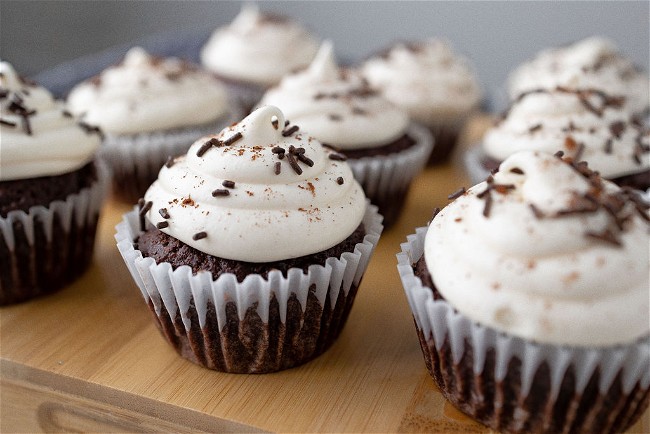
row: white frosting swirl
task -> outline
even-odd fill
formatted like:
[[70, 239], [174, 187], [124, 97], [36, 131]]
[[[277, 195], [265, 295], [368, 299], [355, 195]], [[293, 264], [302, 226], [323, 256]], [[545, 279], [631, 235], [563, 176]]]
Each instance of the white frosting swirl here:
[[325, 41], [309, 68], [296, 73], [285, 76], [279, 85], [268, 90], [259, 105], [274, 105], [282, 109], [286, 117], [300, 126], [324, 143], [346, 149], [360, 149], [380, 146], [390, 143], [404, 134], [409, 122], [407, 113], [385, 99], [376, 91], [368, 87], [367, 83], [360, 75], [348, 70], [341, 69], [336, 65], [331, 42]]
[[535, 58], [522, 64], [509, 77], [509, 93], [512, 99], [527, 91], [537, 89], [552, 89], [558, 86], [572, 88], [591, 88], [600, 89], [609, 94], [625, 96], [633, 112], [642, 112], [650, 106], [650, 82], [648, 76], [636, 68], [633, 63], [622, 55], [612, 41], [601, 37], [590, 37], [565, 47], [545, 49], [539, 52]]
[[[575, 155], [582, 143], [584, 148], [580, 158], [588, 162], [591, 169], [599, 171], [605, 178], [614, 178], [650, 169], [650, 154], [641, 151], [641, 147], [650, 145], [649, 132], [631, 121], [632, 114], [627, 106], [617, 104], [616, 100], [599, 93], [584, 91], [551, 90], [532, 92], [523, 95], [512, 104], [506, 118], [487, 131], [484, 137], [483, 146], [486, 154], [495, 159], [501, 161], [519, 150], [537, 150], [554, 153], [561, 149], [568, 156]], [[607, 103], [608, 99], [615, 103]]]
[[[283, 133], [284, 115], [277, 107], [267, 106], [258, 109], [239, 123], [225, 129], [213, 138], [225, 140], [240, 132], [242, 136], [231, 145], [212, 147], [200, 156], [200, 148], [212, 137], [205, 137], [195, 142], [184, 157], [177, 158], [172, 167], [162, 167], [158, 178], [145, 194], [145, 201], [152, 201], [152, 208], [146, 215], [152, 223], [157, 224], [164, 221], [170, 224], [162, 231], [205, 253], [218, 257], [249, 262], [267, 262], [303, 256], [325, 250], [341, 242], [354, 232], [362, 220], [366, 206], [364, 193], [346, 163], [329, 159], [329, 152], [316, 140], [299, 132], [285, 137]], [[272, 150], [278, 146], [284, 148], [288, 154], [290, 146], [305, 149], [304, 155], [313, 161], [313, 167], [298, 161], [303, 174], [297, 174], [291, 167], [288, 155], [281, 159]], [[170, 217], [165, 220], [158, 211], [166, 207]], [[229, 192], [227, 196], [212, 196], [217, 189]], [[234, 188], [223, 187], [224, 181], [234, 181]], [[205, 232], [206, 238], [195, 239], [194, 234]], [[281, 174], [275, 174], [276, 162], [281, 164]], [[280, 127], [275, 128], [271, 121], [276, 119]]]
[[435, 119], [464, 115], [476, 108], [481, 97], [481, 92], [476, 76], [467, 59], [454, 53], [449, 43], [443, 40], [434, 38], [414, 43], [399, 43], [390, 48], [384, 55], [372, 57], [363, 64], [362, 72], [372, 86], [381, 90], [386, 98], [406, 110], [413, 119], [424, 124], [430, 123]]
[[151, 56], [140, 47], [135, 47], [128, 51], [122, 63], [106, 69], [99, 75], [76, 86], [69, 94], [67, 102], [70, 111], [83, 117], [86, 122], [100, 126], [105, 132], [115, 134], [133, 134], [200, 125], [215, 121], [224, 116], [228, 110], [227, 94], [224, 86], [207, 72], [178, 58], [160, 58]]
[[205, 67], [225, 78], [248, 82], [265, 87], [278, 83], [283, 75], [293, 70], [306, 65], [313, 59], [318, 47], [317, 41], [298, 23], [286, 17], [262, 14], [255, 5], [244, 4], [240, 13], [230, 25], [216, 30], [201, 50], [201, 60]]
[[0, 126], [0, 181], [12, 180], [64, 174], [79, 169], [92, 159], [101, 142], [99, 134], [93, 134], [79, 125], [77, 120], [65, 113], [62, 104], [54, 100], [51, 94], [46, 88], [24, 81], [8, 62], [0, 62], [0, 118], [2, 122]]
[[[475, 186], [440, 212], [431, 223], [425, 242], [425, 260], [436, 286], [445, 299], [460, 312], [476, 322], [513, 335], [539, 342], [583, 346], [616, 345], [630, 342], [650, 332], [649, 246], [648, 227], [628, 198], [621, 214], [630, 215], [618, 237], [620, 247], [586, 235], [587, 230], [597, 234], [613, 226], [611, 215], [602, 206], [595, 212], [574, 213], [558, 217], [550, 215], [574, 205], [577, 198], [595, 187], [568, 164], [546, 153], [526, 151], [515, 154], [502, 163], [494, 179], [494, 184], [515, 186], [505, 193], [494, 190], [490, 193], [493, 200], [488, 218], [484, 216], [485, 199], [477, 196], [488, 187], [485, 182]], [[621, 192], [616, 186], [604, 180], [605, 190], [597, 196], [603, 199]], [[537, 218], [531, 205], [548, 217]]]

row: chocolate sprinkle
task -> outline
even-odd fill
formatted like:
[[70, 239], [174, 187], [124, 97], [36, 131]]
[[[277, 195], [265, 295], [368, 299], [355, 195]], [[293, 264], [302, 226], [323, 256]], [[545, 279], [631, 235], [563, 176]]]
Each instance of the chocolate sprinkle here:
[[345, 155], [337, 153], [332, 153], [328, 155], [328, 157], [330, 160], [339, 161], [345, 161], [347, 160], [347, 156], [346, 158]]
[[213, 145], [213, 139], [209, 139], [211, 140], [205, 142], [197, 151], [196, 155], [199, 157], [202, 157]]
[[284, 154], [286, 152], [285, 149], [279, 146], [274, 146], [276, 147], [272, 148], [272, 153], [277, 154]]
[[493, 200], [491, 194], [487, 194], [485, 198], [485, 202], [483, 212], [483, 216], [487, 218], [488, 218], [491, 211], [492, 204]]
[[175, 161], [173, 156], [169, 155], [164, 165], [166, 168], [170, 168], [174, 165]]
[[300, 167], [293, 154], [294, 153], [289, 152], [287, 155], [287, 159], [290, 165], [296, 174], [300, 175], [303, 172], [301, 167]]
[[336, 180], [336, 181], [338, 184], [339, 185], [340, 185], [344, 184], [344, 179], [342, 177], [338, 177]]
[[461, 188], [454, 192], [448, 196], [448, 200], [454, 200], [463, 195], [466, 191], [465, 187], [461, 187]]
[[612, 149], [613, 141], [611, 138], [608, 138], [605, 144], [604, 152], [607, 154], [611, 154], [612, 153]]
[[282, 131], [282, 136], [284, 137], [288, 137], [290, 136], [299, 130], [299, 127], [296, 125], [294, 125], [289, 128]]
[[204, 231], [196, 233], [192, 237], [192, 239], [196, 241], [207, 237], [207, 233]]
[[544, 213], [535, 205], [531, 203], [529, 206], [534, 215], [537, 219], [541, 219], [545, 217]]
[[147, 201], [145, 204], [144, 202], [139, 212], [139, 215], [142, 216], [146, 215], [147, 212], [151, 209], [153, 202], [151, 201]]
[[167, 209], [165, 208], [161, 208], [160, 210], [159, 208], [159, 213], [161, 216], [161, 217], [165, 219], [169, 219], [170, 217], [170, 215]]
[[226, 189], [217, 189], [212, 192], [212, 196], [215, 197], [223, 197], [228, 196], [230, 195], [230, 191]]
[[156, 226], [159, 229], [167, 228], [169, 226], [169, 222], [165, 221], [164, 221], [157, 223]]
[[227, 188], [231, 189], [235, 188], [235, 182], [230, 180], [224, 180], [221, 185]]
[[601, 233], [589, 231], [585, 233], [585, 236], [608, 243], [609, 244], [620, 247], [622, 245], [619, 239], [617, 239], [613, 232], [608, 229], [604, 229]]
[[433, 213], [431, 219], [432, 222], [440, 212], [441, 210], [441, 208], [437, 207], [435, 209], [434, 207]]
[[271, 123], [275, 130], [276, 129], [277, 131], [279, 124], [279, 120], [276, 118], [272, 120]]
[[306, 157], [303, 153], [300, 153], [296, 155], [298, 159], [299, 160], [305, 164], [310, 167], [313, 167], [314, 163], [310, 158]]
[[236, 132], [234, 135], [222, 141], [221, 144], [225, 146], [229, 146], [231, 145], [243, 137], [241, 133], [242, 132]]
[[540, 123], [533, 126], [532, 126], [528, 129], [529, 133], [533, 133], [541, 129], [544, 126]]
[[11, 127], [15, 127], [16, 125], [16, 123], [2, 119], [0, 119], [0, 124]]
[[620, 139], [622, 134], [625, 130], [626, 126], [625, 122], [619, 121], [615, 122], [614, 122], [609, 125], [609, 129], [612, 134], [615, 138]]
[[279, 161], [275, 163], [274, 170], [276, 175], [279, 175], [281, 172], [281, 161], [280, 163]]

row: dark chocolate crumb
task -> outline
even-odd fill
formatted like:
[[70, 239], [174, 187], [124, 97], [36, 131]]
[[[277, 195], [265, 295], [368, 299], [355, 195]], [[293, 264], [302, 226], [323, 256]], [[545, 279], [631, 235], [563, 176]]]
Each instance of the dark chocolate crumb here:
[[235, 182], [230, 180], [224, 180], [221, 185], [227, 188], [231, 189], [235, 188]]
[[277, 130], [279, 125], [279, 122], [277, 118], [274, 118], [271, 122], [272, 126]]
[[618, 122], [614, 122], [609, 125], [609, 129], [611, 133], [615, 138], [620, 139], [622, 134], [625, 130], [626, 126], [625, 122], [621, 121], [616, 121]]
[[164, 221], [157, 223], [156, 226], [159, 229], [167, 228], [169, 226], [169, 222], [165, 221]]

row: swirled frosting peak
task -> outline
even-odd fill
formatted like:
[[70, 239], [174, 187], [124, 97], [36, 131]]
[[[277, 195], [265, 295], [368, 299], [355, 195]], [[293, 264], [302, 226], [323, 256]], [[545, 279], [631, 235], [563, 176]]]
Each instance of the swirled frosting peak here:
[[409, 120], [406, 111], [394, 105], [369, 86], [367, 81], [356, 72], [338, 67], [334, 55], [332, 44], [326, 40], [322, 45], [315, 59], [309, 67], [284, 77], [280, 84], [268, 90], [259, 104], [264, 105], [275, 105], [282, 109], [286, 117], [297, 124], [324, 143], [346, 149], [362, 149], [388, 144], [403, 135], [407, 129]]
[[141, 47], [135, 47], [127, 52], [122, 62], [105, 70], [100, 74], [76, 86], [68, 96], [67, 103], [70, 111], [81, 116], [87, 122], [101, 126], [105, 132], [116, 134], [133, 134], [187, 127], [204, 124], [220, 119], [228, 114], [228, 101], [224, 86], [207, 72], [200, 69], [196, 66], [177, 58], [163, 58], [150, 55]]
[[78, 122], [64, 109], [61, 103], [55, 101], [50, 92], [44, 88], [19, 76], [11, 65], [7, 62], [0, 61], [0, 181], [12, 180], [64, 174], [80, 168], [92, 159], [101, 141], [99, 131], [94, 127]]
[[524, 151], [512, 155], [501, 164], [498, 173], [468, 190], [440, 212], [431, 223], [425, 242], [425, 260], [436, 287], [448, 302], [464, 315], [479, 323], [510, 334], [539, 342], [583, 346], [602, 346], [629, 343], [650, 333], [650, 312], [648, 207], [634, 191], [621, 189], [605, 180], [582, 164], [541, 152]]
[[523, 94], [513, 103], [503, 119], [486, 132], [483, 142], [484, 151], [491, 157], [499, 161], [520, 150], [537, 150], [553, 153], [560, 150], [571, 156], [588, 161], [591, 169], [599, 171], [605, 178], [614, 178], [644, 171], [650, 169], [650, 131], [632, 119], [633, 114], [625, 102], [625, 98], [610, 96], [598, 90], [574, 90], [563, 88], [545, 90], [535, 90]]
[[423, 41], [397, 43], [380, 55], [367, 59], [362, 68], [362, 72], [372, 86], [381, 90], [386, 98], [407, 110], [413, 119], [426, 124], [446, 116], [455, 116], [469, 112], [477, 106], [481, 95], [481, 91], [476, 76], [467, 59], [453, 52], [449, 43], [443, 40], [434, 38]]
[[240, 13], [230, 25], [220, 28], [215, 31], [202, 49], [201, 54], [202, 63], [209, 69], [226, 78], [248, 82], [265, 87], [278, 83], [282, 76], [292, 70], [308, 65], [317, 51], [318, 43], [302, 26], [287, 17], [261, 13], [255, 4], [244, 4]]
[[606, 38], [593, 36], [564, 47], [551, 48], [540, 51], [534, 59], [524, 63], [513, 72], [509, 79], [509, 93], [512, 99], [525, 92], [536, 89], [552, 89], [558, 87], [599, 89], [609, 94], [625, 96], [633, 112], [642, 112], [650, 106], [649, 77], [635, 66], [631, 60], [623, 56], [614, 43]]
[[297, 257], [323, 251], [341, 242], [354, 232], [362, 220], [366, 206], [364, 193], [347, 164], [339, 159], [340, 155], [324, 148], [318, 141], [303, 133], [300, 125], [285, 124], [285, 117], [277, 107], [263, 106], [241, 121], [213, 136], [201, 138], [192, 145], [186, 156], [179, 157], [162, 168], [157, 179], [145, 194], [145, 206], [150, 207], [146, 217], [162, 231], [205, 253], [218, 257], [249, 262], [268, 262]]

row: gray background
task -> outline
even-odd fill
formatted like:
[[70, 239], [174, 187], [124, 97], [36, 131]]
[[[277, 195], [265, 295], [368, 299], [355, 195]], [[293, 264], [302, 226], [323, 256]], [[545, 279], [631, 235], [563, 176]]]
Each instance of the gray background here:
[[[595, 34], [609, 37], [630, 57], [644, 69], [648, 70], [650, 35], [650, 2], [597, 2], [593, 1], [569, 2], [343, 2], [302, 1], [288, 2], [265, 1], [258, 3], [261, 9], [289, 15], [300, 21], [320, 37], [333, 40], [339, 59], [354, 62], [398, 39], [415, 39], [439, 35], [450, 40], [456, 49], [472, 59], [487, 95], [492, 98], [499, 95], [509, 71], [543, 47], [561, 45]], [[207, 37], [212, 29], [230, 22], [240, 9], [241, 2], [160, 1], [156, 2], [130, 1], [62, 1], [54, 2], [1, 0], [0, 5], [0, 57], [13, 63], [19, 72], [32, 77], [57, 65], [103, 50], [112, 55], [145, 38], [170, 41]]]

